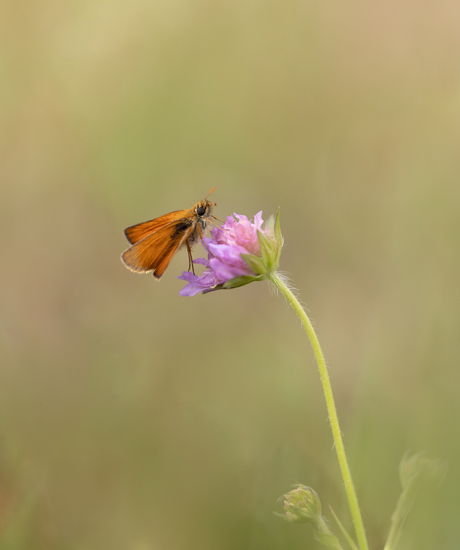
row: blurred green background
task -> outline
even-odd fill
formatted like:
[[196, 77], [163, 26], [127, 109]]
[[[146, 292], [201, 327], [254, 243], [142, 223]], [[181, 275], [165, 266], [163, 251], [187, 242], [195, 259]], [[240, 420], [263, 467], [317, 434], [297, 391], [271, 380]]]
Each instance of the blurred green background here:
[[372, 550], [382, 549], [399, 491], [397, 467], [407, 449], [447, 460], [449, 467], [445, 484], [416, 503], [400, 548], [422, 550], [459, 548], [460, 281], [460, 10], [458, 2], [385, 1], [333, 3], [325, 1], [98, 0], [21, 2], [9, 1], [0, 7], [0, 200], [3, 255], [0, 292], [0, 549], [145, 550], [234, 550], [319, 549], [308, 526], [291, 525], [271, 514], [283, 507], [276, 499], [298, 481], [316, 488], [329, 515], [329, 504], [350, 528], [350, 519], [329, 429], [320, 383], [310, 346], [293, 312], [262, 283], [193, 298], [180, 298], [178, 276], [187, 266], [186, 252], [178, 253], [161, 282], [126, 271], [118, 257], [127, 246], [123, 228], [190, 205], [215, 187], [216, 215], [274, 213], [279, 206], [286, 245], [281, 261], [312, 316], [329, 363], [342, 428]]

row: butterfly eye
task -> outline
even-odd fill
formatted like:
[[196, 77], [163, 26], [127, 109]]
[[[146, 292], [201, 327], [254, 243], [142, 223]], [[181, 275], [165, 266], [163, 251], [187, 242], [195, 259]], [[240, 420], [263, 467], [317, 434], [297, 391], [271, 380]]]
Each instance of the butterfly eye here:
[[201, 206], [197, 208], [196, 212], [198, 216], [203, 216], [205, 213], [205, 208]]

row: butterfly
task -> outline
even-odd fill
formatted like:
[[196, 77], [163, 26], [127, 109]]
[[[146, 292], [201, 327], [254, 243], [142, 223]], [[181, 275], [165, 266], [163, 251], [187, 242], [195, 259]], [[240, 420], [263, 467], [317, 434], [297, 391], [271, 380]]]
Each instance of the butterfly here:
[[213, 223], [210, 218], [219, 219], [212, 215], [213, 207], [217, 205], [212, 203], [207, 199], [214, 190], [214, 186], [205, 199], [197, 202], [190, 209], [174, 211], [149, 221], [126, 228], [124, 232], [131, 245], [122, 255], [121, 259], [125, 266], [133, 272], [142, 273], [152, 272], [155, 279], [160, 279], [168, 266], [175, 253], [185, 245], [188, 251], [189, 267], [193, 272], [193, 260], [191, 248], [198, 240], [203, 238], [203, 233], [208, 227], [208, 223]]

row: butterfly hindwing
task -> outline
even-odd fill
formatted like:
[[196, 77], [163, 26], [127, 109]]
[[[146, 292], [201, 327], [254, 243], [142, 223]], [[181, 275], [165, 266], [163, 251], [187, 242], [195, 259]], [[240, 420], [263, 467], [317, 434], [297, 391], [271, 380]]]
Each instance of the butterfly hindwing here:
[[150, 234], [134, 244], [122, 254], [122, 262], [132, 271], [140, 273], [154, 272], [154, 276], [159, 279], [163, 274], [175, 253], [189, 237], [193, 231], [194, 226], [188, 218], [182, 218], [163, 225], [161, 228]]

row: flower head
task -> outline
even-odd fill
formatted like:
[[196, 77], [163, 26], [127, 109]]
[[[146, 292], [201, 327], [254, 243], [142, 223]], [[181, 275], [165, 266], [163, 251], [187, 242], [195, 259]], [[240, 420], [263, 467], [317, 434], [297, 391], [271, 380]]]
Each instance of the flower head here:
[[226, 222], [222, 226], [213, 228], [210, 238], [203, 239], [203, 244], [208, 252], [208, 259], [199, 258], [193, 262], [206, 266], [201, 277], [185, 270], [179, 278], [189, 283], [179, 292], [183, 296], [192, 296], [200, 292], [208, 292], [222, 288], [235, 288], [256, 281], [265, 279], [277, 269], [283, 242], [279, 224], [279, 211], [275, 220], [271, 217], [263, 229], [262, 212], [258, 212], [252, 222], [245, 216], [236, 214], [228, 217]]

